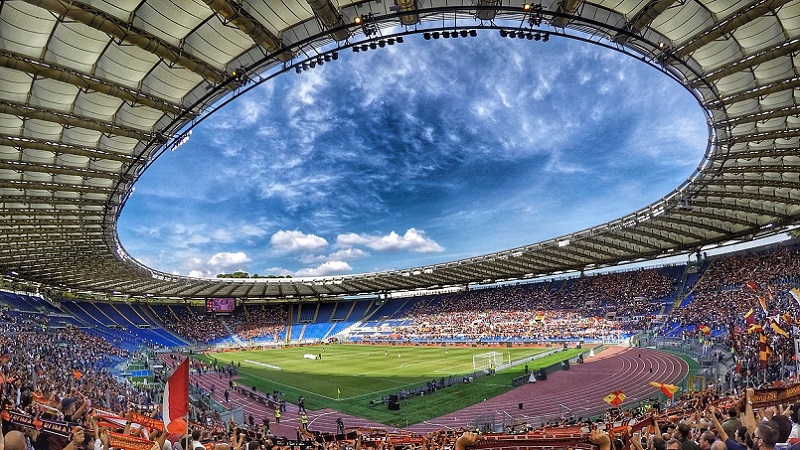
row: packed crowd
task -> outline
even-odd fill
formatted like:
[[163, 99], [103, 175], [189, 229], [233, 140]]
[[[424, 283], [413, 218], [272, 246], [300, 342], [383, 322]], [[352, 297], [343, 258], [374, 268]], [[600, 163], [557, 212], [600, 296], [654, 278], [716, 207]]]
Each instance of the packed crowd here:
[[231, 318], [232, 320], [231, 327], [239, 338], [245, 340], [249, 340], [266, 337], [271, 337], [273, 341], [278, 341], [279, 337], [284, 331], [288, 315], [287, 309], [283, 306], [267, 305], [257, 305], [253, 306], [242, 306], [240, 314], [234, 314]]
[[[719, 317], [741, 317], [752, 307], [757, 295], [765, 298], [768, 303], [776, 302], [776, 291], [786, 292], [793, 287], [800, 285], [800, 249], [796, 247], [788, 247], [760, 253], [744, 253], [711, 260], [693, 290], [693, 302], [673, 313], [673, 318], [683, 323], [716, 323]], [[774, 311], [785, 304], [775, 303], [771, 309]]]
[[176, 314], [172, 309], [168, 309], [166, 313], [161, 314], [159, 318], [167, 327], [190, 341], [202, 344], [216, 341], [231, 336], [218, 316], [210, 314], [205, 314], [199, 311], [199, 308], [194, 308], [198, 311], [191, 310], [185, 314]]
[[186, 314], [177, 314], [170, 308], [158, 317], [167, 327], [193, 342], [204, 344], [213, 342], [232, 337], [239, 340], [248, 341], [268, 337], [273, 341], [277, 341], [285, 329], [288, 313], [284, 305], [252, 305], [239, 307], [230, 315], [207, 314], [199, 308], [190, 309]]
[[[630, 319], [655, 314], [660, 310], [664, 299], [674, 292], [677, 281], [656, 269], [641, 269], [636, 271], [589, 276], [566, 280], [555, 280], [550, 282], [509, 285], [494, 288], [478, 289], [431, 297], [418, 301], [404, 314], [403, 321], [394, 326], [389, 338], [399, 340], [433, 340], [451, 338], [479, 341], [487, 341], [517, 338], [536, 341], [558, 339], [617, 339], [644, 326], [644, 321], [634, 321]], [[471, 321], [459, 320], [463, 313], [470, 313]], [[616, 320], [618, 314], [627, 317], [625, 321]], [[387, 337], [384, 329], [380, 336]]]
[[[714, 337], [698, 326], [691, 335], [729, 347], [733, 363], [725, 381], [713, 391], [684, 394], [664, 405], [610, 411], [603, 422], [620, 422], [624, 426], [603, 431], [586, 429], [587, 439], [604, 449], [688, 450], [771, 450], [777, 443], [800, 437], [800, 405], [784, 404], [752, 409], [753, 389], [795, 382], [793, 336], [797, 336], [800, 313], [800, 292], [792, 293], [798, 279], [798, 248], [784, 248], [770, 253], [735, 255], [711, 260], [694, 289], [695, 298], [689, 305], [675, 312], [666, 326], [723, 322], [729, 333]], [[226, 427], [212, 410], [193, 410], [194, 431], [189, 436], [152, 430], [145, 436], [145, 426], [132, 426], [158, 413], [162, 390], [151, 385], [134, 386], [113, 376], [103, 362], [132, 356], [108, 341], [75, 328], [52, 328], [43, 315], [17, 313], [7, 310], [0, 312], [0, 388], [6, 411], [3, 424], [8, 450], [25, 450], [28, 445], [37, 450], [83, 449], [172, 450], [284, 448], [310, 446], [332, 450], [365, 445], [358, 436], [343, 436], [326, 443], [301, 442], [272, 436], [263, 424], [252, 423]], [[525, 285], [511, 285], [427, 298], [417, 302], [408, 313], [414, 324], [399, 331], [405, 337], [461, 335], [472, 340], [512, 335], [536, 338], [610, 336], [621, 331], [619, 316], [650, 315], [674, 294], [676, 280], [655, 269]], [[176, 331], [199, 342], [234, 333], [246, 339], [277, 335], [288, 319], [285, 306], [240, 307], [232, 317], [198, 314], [184, 319], [175, 314], [161, 318]], [[476, 434], [435, 433], [410, 446], [415, 450], [467, 447], [481, 440]], [[647, 419], [651, 414], [659, 419], [657, 428], [626, 431], [624, 425]], [[552, 427], [592, 426], [588, 419], [568, 418], [548, 424]], [[46, 426], [65, 422], [82, 427], [58, 434]], [[398, 447], [385, 438], [368, 444], [384, 450]], [[25, 417], [45, 421], [45, 427], [26, 427]], [[212, 366], [212, 370], [229, 371], [235, 368]], [[135, 447], [146, 441], [151, 448]], [[202, 364], [194, 370], [210, 370]], [[461, 322], [467, 314], [473, 320]]]

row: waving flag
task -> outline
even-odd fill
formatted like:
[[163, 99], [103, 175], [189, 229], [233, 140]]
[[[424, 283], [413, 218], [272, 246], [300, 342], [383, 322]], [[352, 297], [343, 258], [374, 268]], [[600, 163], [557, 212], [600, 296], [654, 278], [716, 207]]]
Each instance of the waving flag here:
[[760, 296], [756, 296], [760, 306], [764, 313], [768, 315], [769, 313], [766, 300], [764, 297]]
[[621, 390], [617, 390], [604, 397], [604, 402], [605, 401], [615, 407], [622, 403], [626, 398], [626, 396]]
[[667, 398], [673, 398], [674, 394], [680, 389], [677, 385], [661, 383], [661, 382], [652, 381], [648, 384], [661, 390]]
[[791, 289], [789, 293], [795, 300], [798, 304], [799, 307], [800, 305], [800, 289], [796, 287], [792, 289]]
[[773, 320], [770, 324], [774, 332], [788, 339], [790, 337], [788, 333], [780, 327], [777, 321]]
[[749, 326], [755, 323], [754, 310], [752, 307], [750, 309], [744, 316], [747, 325]]
[[[165, 386], [163, 397], [163, 406], [162, 413], [165, 428], [173, 433], [180, 434], [187, 432], [185, 420], [176, 420], [184, 417], [189, 411], [188, 401], [189, 399], [189, 358], [186, 358], [178, 367], [168, 380]], [[175, 423], [170, 427], [171, 422]]]

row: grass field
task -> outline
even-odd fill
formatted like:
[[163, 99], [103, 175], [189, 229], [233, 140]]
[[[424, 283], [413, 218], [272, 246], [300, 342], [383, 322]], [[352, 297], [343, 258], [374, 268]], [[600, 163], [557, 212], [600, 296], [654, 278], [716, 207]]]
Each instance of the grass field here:
[[[238, 383], [256, 387], [263, 392], [281, 391], [288, 400], [293, 401], [300, 395], [305, 396], [307, 407], [311, 409], [331, 408], [387, 424], [404, 426], [460, 409], [511, 389], [511, 379], [524, 373], [523, 366], [513, 368], [491, 377], [480, 378], [473, 383], [439, 390], [431, 396], [415, 397], [405, 401], [400, 411], [389, 411], [379, 402], [383, 396], [420, 386], [431, 380], [462, 376], [473, 371], [472, 356], [494, 350], [502, 353], [504, 362], [526, 358], [552, 349], [532, 347], [498, 348], [390, 346], [366, 345], [321, 345], [317, 346], [207, 354], [205, 358], [215, 358], [221, 363], [241, 363]], [[530, 371], [549, 366], [588, 350], [576, 350], [572, 349], [529, 362]], [[322, 355], [321, 359], [305, 359], [304, 354]]]

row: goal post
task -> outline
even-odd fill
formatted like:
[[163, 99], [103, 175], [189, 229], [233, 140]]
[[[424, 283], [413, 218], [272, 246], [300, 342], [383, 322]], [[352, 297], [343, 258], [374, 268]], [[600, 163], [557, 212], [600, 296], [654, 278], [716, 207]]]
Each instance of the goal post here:
[[503, 356], [502, 352], [493, 351], [490, 352], [473, 355], [473, 370], [477, 371], [484, 370], [495, 369], [503, 364]]

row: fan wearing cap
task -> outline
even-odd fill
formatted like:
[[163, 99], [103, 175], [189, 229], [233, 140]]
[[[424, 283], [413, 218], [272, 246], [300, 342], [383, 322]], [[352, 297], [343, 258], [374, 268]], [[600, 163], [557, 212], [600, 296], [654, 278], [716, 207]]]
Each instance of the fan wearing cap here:
[[83, 397], [83, 395], [76, 391], [74, 397], [66, 397], [61, 400], [61, 411], [67, 420], [75, 422], [79, 422], [89, 405], [88, 400]]

